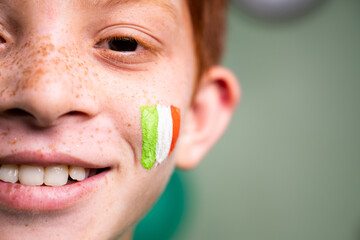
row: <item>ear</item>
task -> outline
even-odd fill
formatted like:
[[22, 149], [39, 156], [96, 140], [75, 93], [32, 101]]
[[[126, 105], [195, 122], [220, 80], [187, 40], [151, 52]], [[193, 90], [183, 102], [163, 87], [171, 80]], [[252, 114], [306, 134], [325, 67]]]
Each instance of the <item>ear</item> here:
[[223, 67], [215, 66], [202, 75], [199, 86], [195, 95], [192, 103], [187, 113], [183, 124], [184, 128], [178, 145], [178, 149], [176, 157], [176, 166], [183, 169], [190, 169], [197, 166], [211, 148], [219, 139], [225, 131], [231, 119], [233, 113], [240, 99], [241, 93], [239, 84], [234, 74], [229, 70]]

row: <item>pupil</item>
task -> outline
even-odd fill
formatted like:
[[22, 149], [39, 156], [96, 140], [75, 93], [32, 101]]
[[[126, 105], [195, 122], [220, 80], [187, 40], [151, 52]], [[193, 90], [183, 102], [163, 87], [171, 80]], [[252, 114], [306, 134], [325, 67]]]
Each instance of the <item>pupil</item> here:
[[109, 41], [109, 48], [114, 51], [127, 52], [134, 51], [137, 49], [138, 45], [137, 41], [136, 40], [131, 38], [123, 37], [124, 38], [117, 39], [113, 39]]
[[0, 36], [0, 43], [5, 43], [6, 42], [4, 38]]

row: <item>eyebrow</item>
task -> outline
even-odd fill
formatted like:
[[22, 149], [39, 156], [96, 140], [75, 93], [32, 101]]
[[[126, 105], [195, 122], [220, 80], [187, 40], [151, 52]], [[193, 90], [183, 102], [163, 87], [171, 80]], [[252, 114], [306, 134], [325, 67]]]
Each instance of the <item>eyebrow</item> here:
[[175, 19], [176, 17], [176, 9], [172, 3], [168, 0], [80, 0], [81, 7], [82, 6], [100, 8], [111, 8], [124, 4], [131, 2], [144, 3], [150, 5], [154, 5], [159, 7], [165, 10], [171, 14]]

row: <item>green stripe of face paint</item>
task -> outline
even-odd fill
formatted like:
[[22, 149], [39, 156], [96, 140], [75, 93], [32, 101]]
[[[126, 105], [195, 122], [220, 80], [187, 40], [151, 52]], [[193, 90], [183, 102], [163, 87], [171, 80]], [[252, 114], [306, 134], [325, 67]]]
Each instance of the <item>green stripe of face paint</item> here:
[[156, 107], [150, 107], [144, 106], [140, 107], [141, 111], [141, 120], [143, 140], [142, 153], [141, 161], [144, 168], [149, 169], [153, 166], [156, 160], [156, 148], [158, 137], [158, 122], [159, 118], [158, 113]]

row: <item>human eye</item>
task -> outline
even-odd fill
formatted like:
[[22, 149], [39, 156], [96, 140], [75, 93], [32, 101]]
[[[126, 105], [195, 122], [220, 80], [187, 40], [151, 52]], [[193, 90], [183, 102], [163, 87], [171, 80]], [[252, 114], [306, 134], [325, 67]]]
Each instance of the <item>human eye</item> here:
[[116, 28], [111, 28], [107, 31], [103, 32], [94, 47], [96, 56], [101, 61], [119, 68], [133, 69], [155, 61], [160, 53], [161, 49], [159, 42], [153, 37], [151, 35], [132, 27], [114, 27]]
[[108, 49], [112, 51], [125, 53], [128, 52], [132, 52], [141, 51], [145, 50], [145, 47], [140, 44], [137, 40], [131, 37], [126, 37], [122, 36], [120, 37], [116, 36], [102, 41], [100, 43], [96, 45], [97, 48]]

